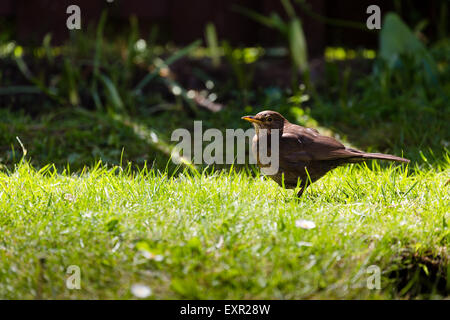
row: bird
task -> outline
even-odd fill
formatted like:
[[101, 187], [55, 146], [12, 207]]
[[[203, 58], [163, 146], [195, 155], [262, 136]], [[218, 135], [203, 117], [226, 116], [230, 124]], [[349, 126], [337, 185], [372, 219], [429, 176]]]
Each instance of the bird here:
[[357, 163], [372, 159], [395, 161], [405, 163], [410, 163], [408, 159], [388, 154], [376, 153], [370, 153], [347, 147], [333, 137], [322, 135], [315, 129], [301, 126], [290, 122], [278, 112], [269, 110], [265, 110], [253, 116], [243, 116], [241, 119], [251, 122], [255, 129], [255, 134], [252, 140], [252, 151], [257, 163], [260, 168], [264, 167], [259, 158], [258, 151], [260, 147], [260, 139], [265, 136], [270, 151], [270, 145], [272, 130], [278, 129], [279, 149], [279, 163], [277, 172], [267, 175], [279, 185], [288, 189], [293, 189], [300, 188], [296, 195], [300, 198], [308, 186], [322, 177], [328, 172], [339, 166], [349, 163]]

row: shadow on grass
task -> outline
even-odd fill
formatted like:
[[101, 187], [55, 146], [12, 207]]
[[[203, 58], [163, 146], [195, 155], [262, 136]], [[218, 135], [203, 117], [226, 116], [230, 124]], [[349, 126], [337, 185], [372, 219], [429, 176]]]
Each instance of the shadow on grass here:
[[448, 259], [446, 255], [435, 255], [426, 252], [421, 254], [416, 252], [405, 251], [398, 259], [398, 268], [394, 263], [392, 268], [388, 273], [388, 278], [392, 280], [394, 285], [395, 294], [406, 298], [411, 297], [433, 298], [437, 295], [444, 296], [450, 295], [450, 283], [448, 277]]

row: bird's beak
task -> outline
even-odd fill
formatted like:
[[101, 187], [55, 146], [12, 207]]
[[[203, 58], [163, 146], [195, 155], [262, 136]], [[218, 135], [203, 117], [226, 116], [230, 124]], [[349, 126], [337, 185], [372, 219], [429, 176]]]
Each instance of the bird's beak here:
[[245, 116], [241, 118], [241, 119], [254, 123], [261, 124], [262, 122], [262, 121], [257, 119], [253, 116]]

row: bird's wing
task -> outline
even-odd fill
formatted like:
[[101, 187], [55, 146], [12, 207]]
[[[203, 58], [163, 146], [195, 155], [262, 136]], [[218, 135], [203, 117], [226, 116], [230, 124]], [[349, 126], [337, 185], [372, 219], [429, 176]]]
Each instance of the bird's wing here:
[[280, 160], [291, 162], [322, 160], [329, 160], [353, 157], [359, 155], [355, 152], [346, 148], [342, 143], [331, 137], [320, 135], [316, 131], [308, 128], [298, 127], [293, 130], [285, 131], [281, 137], [280, 141], [280, 145], [283, 149], [280, 153]]

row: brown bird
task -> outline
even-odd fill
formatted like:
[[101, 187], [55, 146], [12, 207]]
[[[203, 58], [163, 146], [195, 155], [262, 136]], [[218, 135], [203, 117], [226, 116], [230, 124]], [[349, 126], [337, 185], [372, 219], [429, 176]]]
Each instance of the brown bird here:
[[258, 156], [258, 152], [260, 145], [260, 138], [266, 135], [268, 151], [270, 150], [271, 140], [271, 130], [275, 129], [279, 129], [279, 169], [277, 173], [268, 176], [281, 186], [284, 186], [289, 189], [295, 189], [298, 185], [300, 188], [296, 196], [300, 197], [309, 184], [315, 182], [323, 176], [329, 171], [341, 165], [348, 163], [355, 163], [373, 159], [377, 159], [409, 163], [411, 160], [387, 154], [375, 153], [368, 153], [351, 148], [346, 147], [334, 138], [322, 135], [316, 130], [311, 128], [307, 128], [291, 123], [279, 113], [274, 111], [263, 111], [254, 116], [245, 116], [241, 118], [248, 121], [254, 125], [256, 133], [252, 142], [252, 150], [259, 167], [263, 167]]

